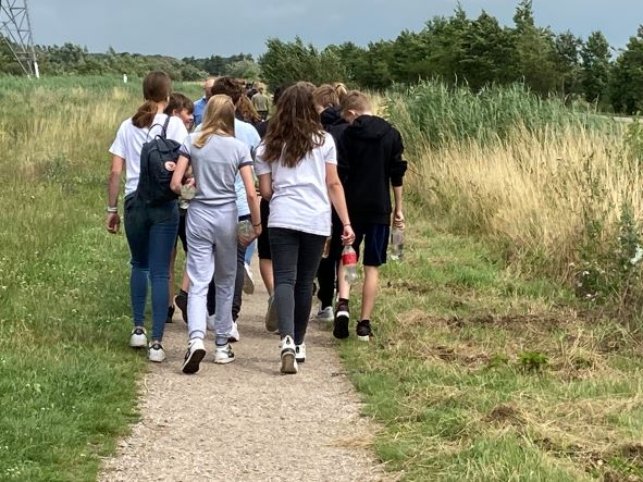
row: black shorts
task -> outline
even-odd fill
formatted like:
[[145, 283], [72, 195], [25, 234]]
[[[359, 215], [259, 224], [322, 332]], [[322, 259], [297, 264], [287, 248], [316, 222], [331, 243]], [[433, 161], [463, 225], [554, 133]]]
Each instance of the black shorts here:
[[356, 236], [353, 246], [359, 257], [360, 251], [360, 246], [363, 240], [364, 242], [363, 265], [366, 266], [378, 267], [387, 262], [387, 254], [390, 232], [390, 226], [382, 224], [362, 223], [353, 223], [352, 226]]
[[179, 239], [180, 239], [184, 252], [187, 253], [187, 247], [186, 224], [186, 218], [187, 210], [179, 209], [180, 216], [179, 219], [179, 223], [177, 239], [175, 242], [175, 250]]
[[268, 229], [268, 222], [270, 210], [269, 206], [269, 202], [262, 198], [260, 202], [260, 208], [262, 228], [261, 235], [258, 237], [257, 246], [258, 255], [259, 259], [272, 260], [271, 253]]

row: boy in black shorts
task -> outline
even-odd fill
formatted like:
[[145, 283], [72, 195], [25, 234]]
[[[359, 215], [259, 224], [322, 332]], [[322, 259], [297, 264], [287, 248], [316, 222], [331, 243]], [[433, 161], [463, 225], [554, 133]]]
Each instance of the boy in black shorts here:
[[[360, 246], [364, 241], [363, 261], [365, 277], [363, 285], [361, 313], [356, 329], [358, 338], [363, 341], [369, 341], [372, 335], [371, 318], [378, 289], [379, 267], [386, 262], [386, 258], [392, 214], [394, 226], [404, 228], [402, 193], [403, 178], [408, 164], [402, 159], [403, 145], [399, 132], [383, 119], [373, 115], [370, 101], [362, 92], [352, 91], [341, 101], [342, 115], [350, 124], [343, 132], [338, 141], [338, 171], [344, 185], [349, 213], [356, 239], [353, 247], [359, 254]], [[339, 300], [336, 307], [333, 334], [340, 339], [349, 337], [349, 302], [350, 286], [344, 279], [344, 268], [340, 267], [338, 278]], [[391, 204], [391, 186], [394, 194], [394, 211]]]

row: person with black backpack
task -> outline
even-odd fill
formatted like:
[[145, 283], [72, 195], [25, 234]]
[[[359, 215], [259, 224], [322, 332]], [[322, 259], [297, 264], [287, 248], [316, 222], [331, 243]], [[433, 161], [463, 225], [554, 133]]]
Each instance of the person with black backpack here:
[[124, 206], [125, 231], [131, 255], [131, 268], [130, 287], [134, 326], [129, 343], [132, 348], [143, 348], [149, 345], [144, 323], [145, 309], [148, 285], [151, 281], [152, 297], [152, 333], [148, 355], [151, 362], [163, 362], [166, 356], [161, 343], [169, 304], [169, 293], [168, 288], [170, 257], [177, 235], [179, 219], [177, 196], [170, 188], [170, 181], [178, 159], [180, 147], [189, 133], [180, 119], [164, 114], [171, 92], [171, 79], [165, 72], [151, 72], [143, 80], [143, 91], [145, 100], [133, 117], [123, 122], [109, 151], [113, 155], [108, 187], [108, 200], [106, 226], [108, 231], [113, 234], [119, 231], [121, 221], [118, 212], [118, 199], [123, 168], [126, 174]]

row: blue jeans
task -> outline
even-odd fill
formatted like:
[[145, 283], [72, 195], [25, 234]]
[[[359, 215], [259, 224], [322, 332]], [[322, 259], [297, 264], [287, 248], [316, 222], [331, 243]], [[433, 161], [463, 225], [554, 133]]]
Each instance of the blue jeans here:
[[143, 327], [147, 294], [148, 282], [151, 282], [152, 296], [152, 340], [162, 340], [169, 302], [169, 277], [170, 259], [177, 235], [179, 220], [178, 202], [174, 201], [155, 207], [149, 207], [132, 195], [125, 198], [125, 231], [131, 254], [131, 268], [130, 287], [134, 326]]
[[268, 228], [272, 257], [275, 288], [274, 300], [279, 320], [279, 332], [282, 337], [291, 336], [297, 345], [304, 342], [311, 310], [312, 300], [312, 287], [314, 278], [319, 266], [326, 237], [283, 228]]

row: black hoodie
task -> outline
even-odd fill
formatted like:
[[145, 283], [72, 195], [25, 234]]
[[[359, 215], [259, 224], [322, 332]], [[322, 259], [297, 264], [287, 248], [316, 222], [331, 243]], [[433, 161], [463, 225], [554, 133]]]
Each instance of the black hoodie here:
[[369, 115], [359, 116], [351, 125], [345, 127], [338, 140], [338, 167], [340, 178], [344, 185], [349, 214], [352, 222], [390, 225], [392, 212], [390, 187], [402, 186], [403, 178], [407, 168], [407, 162], [402, 159], [404, 149], [400, 133], [384, 119]]

